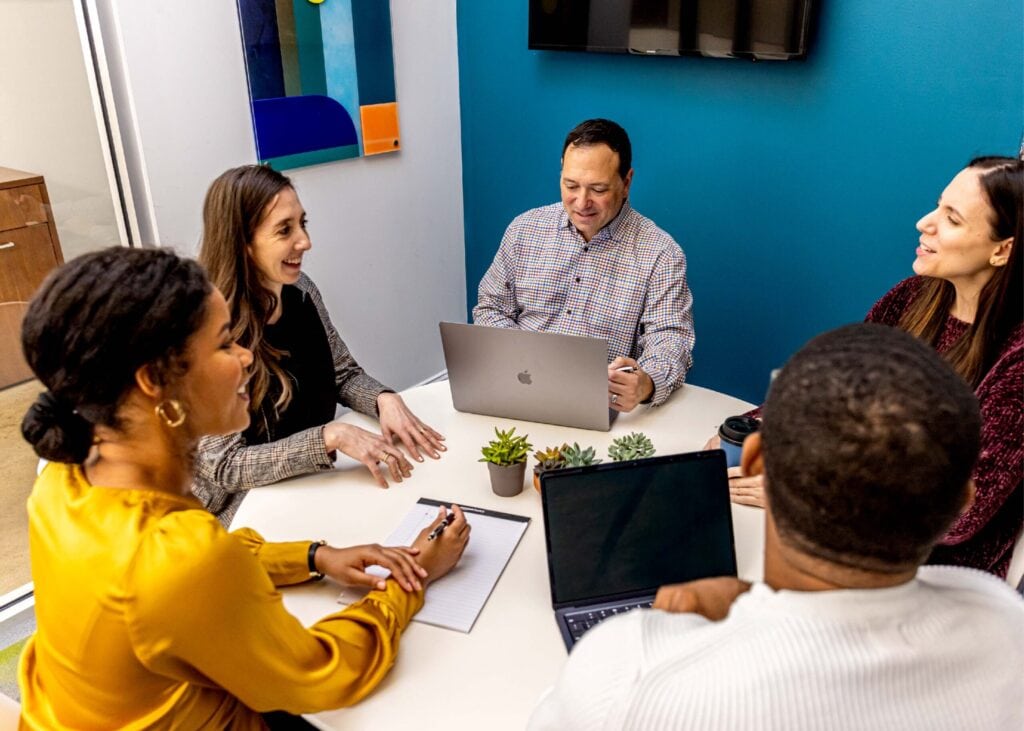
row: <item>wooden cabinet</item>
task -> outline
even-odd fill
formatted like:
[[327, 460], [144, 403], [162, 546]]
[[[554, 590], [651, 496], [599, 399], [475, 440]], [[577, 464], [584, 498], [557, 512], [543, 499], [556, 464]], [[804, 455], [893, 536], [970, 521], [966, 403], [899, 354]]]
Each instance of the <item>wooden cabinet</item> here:
[[22, 356], [20, 332], [21, 324], [28, 302], [49, 271], [63, 262], [58, 236], [52, 218], [49, 199], [43, 177], [21, 171], [0, 167], [0, 388], [32, 378], [32, 374]]

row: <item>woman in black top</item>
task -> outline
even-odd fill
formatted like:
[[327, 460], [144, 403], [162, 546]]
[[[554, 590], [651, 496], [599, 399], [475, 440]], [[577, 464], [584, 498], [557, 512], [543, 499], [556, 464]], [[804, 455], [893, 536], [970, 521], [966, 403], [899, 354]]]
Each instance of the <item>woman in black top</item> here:
[[[211, 184], [204, 205], [204, 230], [199, 259], [232, 308], [233, 338], [255, 354], [250, 389], [251, 426], [242, 434], [202, 440], [193, 492], [227, 524], [248, 489], [300, 474], [331, 469], [336, 450], [364, 463], [382, 487], [388, 486], [382, 464], [395, 482], [409, 476], [412, 465], [396, 444], [400, 441], [414, 459], [438, 458], [445, 438], [416, 417], [400, 396], [365, 373], [354, 360], [332, 324], [316, 285], [301, 271], [302, 256], [312, 247], [306, 231], [306, 214], [288, 178], [266, 166], [245, 166], [226, 171]], [[381, 435], [333, 419], [337, 402], [380, 420]]]

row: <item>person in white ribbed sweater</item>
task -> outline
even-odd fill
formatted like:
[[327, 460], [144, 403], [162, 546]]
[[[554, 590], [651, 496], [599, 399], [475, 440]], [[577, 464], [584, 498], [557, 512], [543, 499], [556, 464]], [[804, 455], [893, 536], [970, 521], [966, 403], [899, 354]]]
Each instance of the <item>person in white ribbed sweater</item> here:
[[746, 474], [764, 473], [767, 502], [763, 584], [721, 577], [661, 588], [653, 610], [638, 610], [598, 625], [576, 645], [559, 680], [533, 712], [530, 729], [759, 729], [764, 730], [875, 729], [1024, 730], [1024, 600], [1003, 582], [974, 568], [920, 565], [974, 493], [970, 478], [979, 443], [979, 410], [972, 391], [928, 346], [896, 328], [860, 323], [818, 336], [792, 357], [773, 384], [764, 408], [762, 432], [746, 440], [741, 464]]

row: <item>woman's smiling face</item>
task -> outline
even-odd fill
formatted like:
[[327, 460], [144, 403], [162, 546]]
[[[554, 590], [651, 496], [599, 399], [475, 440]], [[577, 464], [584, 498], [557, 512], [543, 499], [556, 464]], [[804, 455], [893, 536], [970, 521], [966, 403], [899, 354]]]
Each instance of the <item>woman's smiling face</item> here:
[[980, 170], [966, 167], [953, 179], [942, 193], [936, 208], [918, 221], [917, 228], [921, 234], [913, 267], [915, 274], [943, 279], [954, 283], [970, 283], [980, 287], [990, 279], [997, 265], [1008, 251], [1008, 244], [1013, 239], [993, 240], [992, 222], [995, 214], [980, 182]]
[[312, 248], [306, 229], [306, 214], [293, 188], [285, 186], [266, 207], [261, 220], [247, 249], [259, 272], [262, 284], [278, 294], [284, 284], [293, 284], [299, 279], [303, 254]]

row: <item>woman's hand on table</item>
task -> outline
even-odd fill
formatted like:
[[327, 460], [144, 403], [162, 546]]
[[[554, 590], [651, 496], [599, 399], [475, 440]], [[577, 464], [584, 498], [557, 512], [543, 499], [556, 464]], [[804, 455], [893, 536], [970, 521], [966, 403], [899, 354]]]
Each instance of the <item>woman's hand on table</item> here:
[[[743, 476], [741, 467], [728, 467], [730, 497], [731, 501], [737, 504], [765, 508], [763, 475]], [[721, 449], [720, 438], [717, 434], [705, 443], [703, 450]]]
[[382, 470], [380, 464], [384, 464], [394, 481], [399, 482], [411, 475], [412, 465], [398, 448], [380, 435], [340, 421], [334, 421], [325, 425], [323, 429], [324, 440], [327, 451], [339, 451], [364, 464], [381, 487], [388, 488], [388, 483]]
[[417, 561], [415, 557], [420, 553], [419, 549], [411, 547], [384, 547], [374, 544], [342, 548], [323, 546], [316, 550], [314, 559], [317, 570], [341, 584], [353, 586], [365, 586], [375, 589], [383, 590], [387, 584], [384, 578], [366, 573], [366, 568], [374, 565], [378, 565], [390, 570], [392, 576], [406, 592], [410, 592], [422, 589], [427, 572]]
[[412, 548], [420, 550], [416, 560], [427, 572], [426, 582], [430, 583], [448, 573], [459, 561], [468, 542], [471, 529], [462, 510], [456, 505], [452, 505], [451, 522], [431, 541], [429, 537], [445, 520], [447, 512], [444, 506], [440, 507], [436, 519], [427, 527], [422, 530], [414, 542]]
[[729, 479], [730, 498], [733, 503], [763, 508], [765, 507], [764, 484], [764, 475], [744, 476], [740, 467], [733, 467], [728, 469]]
[[734, 577], [715, 577], [677, 584], [662, 586], [657, 592], [653, 608], [675, 613], [697, 613], [712, 621], [719, 621], [727, 616], [732, 605], [737, 598], [751, 588], [751, 584]]
[[391, 443], [400, 440], [411, 457], [419, 461], [423, 460], [422, 454], [437, 460], [440, 456], [439, 452], [447, 450], [443, 443], [445, 437], [423, 422], [411, 412], [399, 394], [388, 392], [378, 395], [377, 402], [380, 423], [383, 437]]

